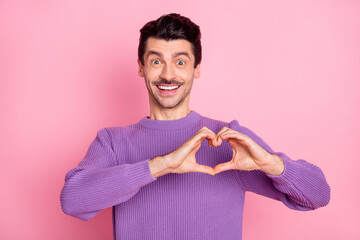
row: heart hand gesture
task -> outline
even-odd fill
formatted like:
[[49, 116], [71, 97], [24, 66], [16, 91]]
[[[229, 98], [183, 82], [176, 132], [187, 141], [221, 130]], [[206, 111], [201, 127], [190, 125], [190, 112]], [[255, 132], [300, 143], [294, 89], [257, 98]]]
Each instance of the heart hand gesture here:
[[[224, 127], [216, 134], [209, 129], [203, 126], [197, 133], [178, 148], [167, 155], [155, 157], [149, 161], [149, 165], [151, 173], [155, 178], [170, 173], [178, 173], [199, 172], [212, 175], [228, 170], [243, 170], [247, 171], [254, 170], [260, 170], [268, 174], [275, 175], [280, 175], [284, 169], [284, 164], [282, 159], [276, 155], [269, 153], [249, 137], [232, 129]], [[197, 164], [195, 156], [196, 152], [200, 149], [202, 143], [206, 138], [210, 146], [216, 147], [221, 145], [223, 140], [225, 140], [229, 143], [233, 150], [233, 157], [231, 161], [219, 164], [212, 168], [208, 166]]]

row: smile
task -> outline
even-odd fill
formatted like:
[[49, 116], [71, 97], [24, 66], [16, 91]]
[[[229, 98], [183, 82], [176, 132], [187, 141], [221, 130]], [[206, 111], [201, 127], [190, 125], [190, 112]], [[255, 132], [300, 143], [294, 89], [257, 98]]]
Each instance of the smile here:
[[180, 85], [166, 86], [168, 85], [157, 85], [157, 89], [158, 88], [161, 90], [165, 91], [169, 91], [174, 90], [180, 87]]

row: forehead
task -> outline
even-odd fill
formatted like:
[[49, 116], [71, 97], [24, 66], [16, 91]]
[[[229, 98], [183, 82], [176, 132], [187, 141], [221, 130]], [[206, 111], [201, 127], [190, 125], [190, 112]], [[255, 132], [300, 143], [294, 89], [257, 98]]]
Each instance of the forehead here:
[[155, 51], [163, 54], [164, 56], [169, 55], [180, 52], [186, 52], [191, 56], [193, 57], [192, 49], [191, 44], [190, 42], [184, 39], [180, 39], [172, 40], [167, 41], [163, 39], [158, 39], [151, 37], [150, 36], [147, 41], [145, 53], [145, 57], [146, 57], [148, 52], [151, 51]]

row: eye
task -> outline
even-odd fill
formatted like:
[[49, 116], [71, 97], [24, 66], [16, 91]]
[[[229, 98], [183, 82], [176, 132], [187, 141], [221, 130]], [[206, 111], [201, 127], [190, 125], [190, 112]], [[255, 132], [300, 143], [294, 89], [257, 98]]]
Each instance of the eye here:
[[158, 60], [152, 60], [152, 63], [155, 64], [160, 64], [160, 61]]
[[179, 65], [185, 65], [185, 61], [181, 60], [180, 60], [176, 63]]

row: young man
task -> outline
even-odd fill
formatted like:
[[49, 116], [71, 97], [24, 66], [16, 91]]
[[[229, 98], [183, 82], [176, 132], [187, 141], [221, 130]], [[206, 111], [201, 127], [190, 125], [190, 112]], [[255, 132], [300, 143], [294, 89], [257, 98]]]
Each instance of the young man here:
[[207, 118], [189, 109], [189, 98], [194, 78], [200, 77], [201, 50], [200, 31], [198, 26], [185, 17], [175, 14], [168, 14], [148, 23], [140, 30], [141, 34], [138, 55], [139, 75], [144, 78], [149, 95], [150, 115], [129, 126], [105, 128], [101, 129], [92, 143], [85, 157], [78, 166], [67, 173], [64, 187], [61, 194], [62, 209], [65, 213], [83, 220], [88, 220], [105, 208], [113, 207], [113, 219], [114, 239], [242, 239], [242, 219], [245, 191], [251, 191], [281, 201], [290, 208], [303, 211], [315, 209], [328, 204], [330, 196], [330, 189], [321, 170], [317, 167], [303, 160], [294, 161], [282, 152], [275, 152], [258, 136], [235, 120], [228, 123]]

